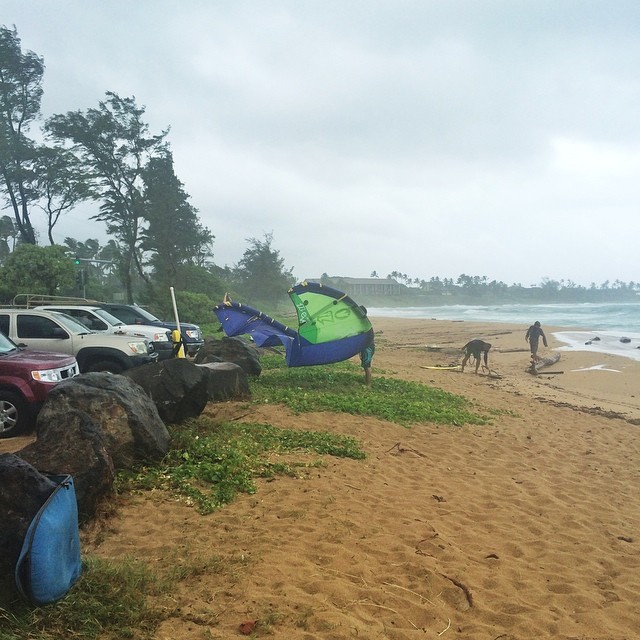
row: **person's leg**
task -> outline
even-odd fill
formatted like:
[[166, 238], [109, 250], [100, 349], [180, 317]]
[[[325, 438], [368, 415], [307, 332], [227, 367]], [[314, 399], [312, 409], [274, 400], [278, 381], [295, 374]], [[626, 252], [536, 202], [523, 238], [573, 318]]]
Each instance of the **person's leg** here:
[[538, 362], [539, 358], [537, 354], [538, 346], [538, 341], [536, 340], [532, 340], [531, 343], [531, 355], [533, 362]]
[[364, 379], [366, 385], [370, 385], [371, 379], [371, 373], [372, 361], [375, 350], [374, 345], [370, 345], [360, 353], [361, 365], [363, 369], [364, 373]]

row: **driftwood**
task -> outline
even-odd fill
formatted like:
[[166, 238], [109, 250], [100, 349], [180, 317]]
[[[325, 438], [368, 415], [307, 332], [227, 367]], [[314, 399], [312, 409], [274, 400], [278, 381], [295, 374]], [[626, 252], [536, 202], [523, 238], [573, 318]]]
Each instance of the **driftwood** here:
[[554, 353], [551, 357], [545, 358], [541, 358], [536, 362], [532, 362], [530, 366], [525, 370], [529, 373], [533, 375], [537, 375], [545, 372], [539, 371], [543, 368], [551, 365], [557, 363], [560, 359], [560, 353]]

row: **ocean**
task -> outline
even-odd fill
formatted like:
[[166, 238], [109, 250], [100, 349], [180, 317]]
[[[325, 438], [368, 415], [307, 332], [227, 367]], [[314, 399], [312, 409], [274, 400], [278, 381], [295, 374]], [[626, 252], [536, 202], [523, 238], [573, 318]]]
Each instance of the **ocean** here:
[[523, 336], [527, 328], [537, 320], [544, 326], [564, 328], [553, 332], [554, 337], [565, 345], [558, 350], [589, 351], [617, 355], [640, 361], [640, 303], [610, 303], [552, 304], [528, 305], [524, 304], [492, 305], [458, 305], [427, 307], [396, 307], [392, 308], [370, 307], [368, 313], [370, 317], [396, 317], [401, 318], [449, 320], [488, 323], [506, 323], [522, 326]]

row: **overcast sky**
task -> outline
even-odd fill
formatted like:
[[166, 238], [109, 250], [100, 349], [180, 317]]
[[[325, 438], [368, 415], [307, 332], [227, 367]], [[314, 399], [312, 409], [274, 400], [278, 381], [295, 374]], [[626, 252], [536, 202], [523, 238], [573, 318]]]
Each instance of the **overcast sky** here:
[[[476, 275], [509, 283], [537, 284], [545, 277], [579, 283], [640, 280], [640, 2], [636, 0], [233, 0], [172, 1], [156, 0], [0, 0], [0, 23], [16, 27], [23, 46], [45, 59], [43, 116], [93, 107], [111, 90], [144, 106], [152, 134], [169, 127], [176, 172], [203, 222], [215, 236], [214, 261], [221, 266], [236, 264], [247, 247], [247, 239], [273, 233], [273, 244], [299, 280], [323, 274], [362, 277], [396, 271], [422, 279]], [[61, 222], [55, 238], [106, 238], [102, 224], [86, 222], [94, 204]]]

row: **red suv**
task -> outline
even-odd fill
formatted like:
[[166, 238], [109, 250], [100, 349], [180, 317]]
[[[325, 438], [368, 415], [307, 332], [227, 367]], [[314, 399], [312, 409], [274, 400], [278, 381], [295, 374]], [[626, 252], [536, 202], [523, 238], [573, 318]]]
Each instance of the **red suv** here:
[[15, 343], [0, 332], [0, 439], [17, 435], [33, 425], [36, 416], [50, 389], [62, 380], [76, 375], [80, 372], [75, 357], [65, 354], [24, 349], [17, 347]]

